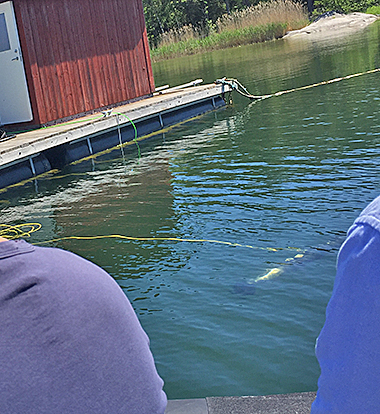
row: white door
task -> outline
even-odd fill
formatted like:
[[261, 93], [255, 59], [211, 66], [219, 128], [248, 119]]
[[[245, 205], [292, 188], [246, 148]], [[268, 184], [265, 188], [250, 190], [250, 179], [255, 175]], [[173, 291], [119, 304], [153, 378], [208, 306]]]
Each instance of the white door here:
[[0, 125], [29, 121], [33, 119], [28, 90], [19, 40], [12, 1], [9, 1], [4, 3], [0, 3]]

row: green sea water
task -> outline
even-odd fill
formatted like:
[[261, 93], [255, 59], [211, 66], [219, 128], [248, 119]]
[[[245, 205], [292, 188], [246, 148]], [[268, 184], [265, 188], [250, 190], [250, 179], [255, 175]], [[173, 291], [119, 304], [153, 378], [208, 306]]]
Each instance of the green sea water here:
[[[43, 227], [29, 239], [36, 242], [65, 237], [123, 234], [137, 239], [102, 238], [94, 240], [63, 240], [49, 244], [70, 250], [97, 263], [114, 277], [127, 295], [150, 339], [158, 370], [165, 382], [165, 389], [170, 399], [230, 395], [258, 395], [316, 390], [319, 368], [314, 355], [315, 340], [324, 322], [324, 312], [333, 287], [337, 251], [355, 217], [380, 191], [380, 73], [373, 73], [252, 103], [234, 93], [234, 104], [189, 121], [140, 143], [140, 153], [135, 145], [68, 167], [58, 173], [3, 193], [0, 198], [1, 222], [8, 224], [39, 222]], [[154, 65], [156, 85], [176, 85], [200, 78], [207, 82], [226, 76], [239, 79], [253, 95], [265, 95], [374, 69], [380, 66], [379, 36], [380, 27], [377, 23], [353, 36], [321, 41], [286, 39], [161, 62]], [[255, 283], [255, 279], [275, 268], [282, 269], [275, 277]]]

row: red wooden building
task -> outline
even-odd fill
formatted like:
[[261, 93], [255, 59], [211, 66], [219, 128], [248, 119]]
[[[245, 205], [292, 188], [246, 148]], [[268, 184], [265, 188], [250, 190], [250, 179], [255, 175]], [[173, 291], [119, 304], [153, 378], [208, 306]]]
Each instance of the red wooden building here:
[[154, 90], [154, 84], [143, 12], [142, 0], [20, 0], [6, 1], [0, 0], [0, 126], [24, 122], [39, 125], [129, 101], [139, 97], [150, 95]]

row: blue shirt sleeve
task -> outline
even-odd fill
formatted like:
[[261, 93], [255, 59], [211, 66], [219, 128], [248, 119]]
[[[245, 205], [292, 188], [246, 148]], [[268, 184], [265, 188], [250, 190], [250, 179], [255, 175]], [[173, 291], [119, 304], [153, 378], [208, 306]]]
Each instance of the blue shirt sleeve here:
[[380, 222], [380, 199], [378, 198], [367, 207], [349, 230], [347, 239], [341, 248], [338, 257], [336, 278], [332, 295], [326, 310], [326, 320], [316, 344], [316, 353], [321, 369], [321, 373], [318, 383], [318, 393], [311, 410], [311, 414], [343, 414], [374, 413], [379, 411], [380, 403], [379, 383], [380, 375]]

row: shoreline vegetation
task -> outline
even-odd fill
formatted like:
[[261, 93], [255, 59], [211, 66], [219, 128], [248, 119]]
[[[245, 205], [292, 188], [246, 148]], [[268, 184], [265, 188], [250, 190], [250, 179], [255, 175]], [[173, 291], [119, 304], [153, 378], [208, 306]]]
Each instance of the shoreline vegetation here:
[[270, 0], [270, 1], [252, 6], [243, 10], [223, 15], [208, 29], [208, 33], [203, 32], [190, 25], [185, 26], [178, 30], [171, 30], [162, 34], [156, 47], [151, 48], [151, 58], [153, 62], [220, 49], [273, 40], [283, 37], [288, 31], [301, 29], [309, 24], [309, 19], [307, 11], [304, 6], [291, 0]]

